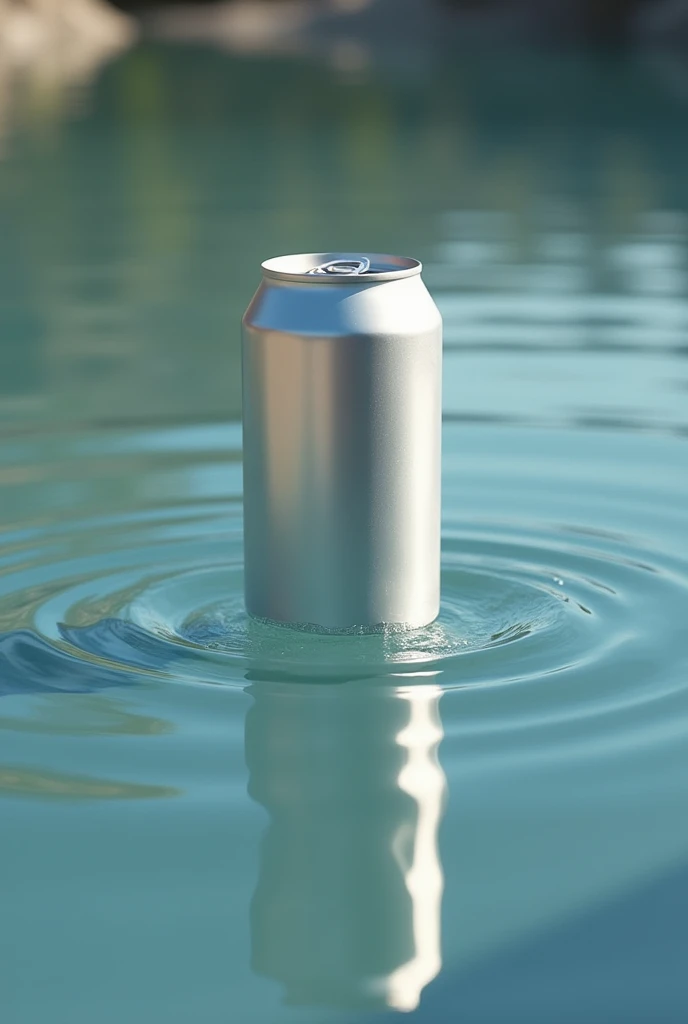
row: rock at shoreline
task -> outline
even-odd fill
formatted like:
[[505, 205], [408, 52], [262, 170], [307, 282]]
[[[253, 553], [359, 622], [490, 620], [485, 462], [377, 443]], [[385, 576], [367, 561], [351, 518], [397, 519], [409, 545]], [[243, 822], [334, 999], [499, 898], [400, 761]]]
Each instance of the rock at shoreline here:
[[0, 0], [0, 61], [17, 65], [31, 64], [38, 60], [53, 65], [95, 63], [129, 45], [138, 34], [135, 20], [115, 9], [103, 0]]

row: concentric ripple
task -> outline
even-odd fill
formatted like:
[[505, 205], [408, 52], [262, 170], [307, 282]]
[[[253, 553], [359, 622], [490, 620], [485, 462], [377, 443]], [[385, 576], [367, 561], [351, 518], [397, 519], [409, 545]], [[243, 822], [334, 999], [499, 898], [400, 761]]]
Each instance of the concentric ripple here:
[[[617, 714], [684, 692], [687, 677], [679, 650], [688, 590], [688, 567], [679, 553], [687, 481], [679, 472], [684, 443], [661, 438], [662, 459], [651, 462], [654, 438], [586, 435], [587, 445], [560, 471], [569, 440], [563, 431], [553, 439], [536, 432], [512, 432], [513, 452], [505, 453], [500, 431], [451, 425], [445, 430], [446, 471], [441, 615], [426, 629], [357, 636], [316, 635], [251, 621], [243, 611], [238, 428], [212, 427], [152, 433], [102, 435], [63, 444], [68, 458], [47, 472], [28, 442], [20, 455], [33, 470], [18, 485], [37, 508], [64, 506], [48, 523], [7, 524], [0, 536], [0, 655], [4, 663], [0, 692], [60, 689], [83, 690], [130, 685], [146, 675], [184, 683], [244, 686], [251, 680], [338, 682], [365, 680], [377, 685], [421, 685], [429, 677], [445, 689], [465, 690], [463, 709], [479, 711], [490, 728], [508, 728]], [[638, 483], [630, 455], [640, 453], [652, 467], [652, 474]], [[484, 695], [507, 684], [514, 695], [496, 707]]]

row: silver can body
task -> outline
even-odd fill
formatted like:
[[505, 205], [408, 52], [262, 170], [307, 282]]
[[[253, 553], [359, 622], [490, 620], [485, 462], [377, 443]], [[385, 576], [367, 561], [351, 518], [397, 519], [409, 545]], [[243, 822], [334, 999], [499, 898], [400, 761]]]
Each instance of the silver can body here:
[[422, 281], [418, 261], [371, 254], [368, 273], [312, 273], [312, 269], [331, 260], [361, 259], [350, 255], [325, 253], [276, 258], [263, 264], [263, 279], [243, 319], [243, 402], [245, 589], [247, 611], [253, 616], [293, 625], [337, 631], [380, 628], [387, 625], [422, 626], [434, 620], [439, 610], [440, 567], [441, 374], [442, 331], [440, 314]]

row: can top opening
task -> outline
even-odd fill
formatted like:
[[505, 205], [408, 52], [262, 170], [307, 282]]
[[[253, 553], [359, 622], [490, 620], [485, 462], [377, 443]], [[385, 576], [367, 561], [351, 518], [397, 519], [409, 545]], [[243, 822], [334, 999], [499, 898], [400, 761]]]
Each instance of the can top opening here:
[[[279, 280], [309, 283], [369, 283], [394, 280], [419, 275], [422, 269], [420, 261], [410, 258], [383, 254], [330, 252], [298, 254], [275, 257], [263, 262], [261, 266], [265, 276]], [[342, 263], [342, 273], [336, 272], [336, 266], [330, 266], [326, 272], [313, 273], [318, 267]], [[357, 272], [347, 265], [365, 265], [368, 261], [370, 266], [363, 272]]]

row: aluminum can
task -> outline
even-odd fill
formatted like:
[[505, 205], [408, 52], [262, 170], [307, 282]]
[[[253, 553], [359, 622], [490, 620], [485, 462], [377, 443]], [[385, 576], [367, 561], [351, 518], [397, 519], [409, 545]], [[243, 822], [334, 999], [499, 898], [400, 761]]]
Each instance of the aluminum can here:
[[390, 626], [418, 627], [433, 621], [439, 611], [440, 567], [441, 374], [442, 330], [440, 314], [421, 279], [421, 264], [417, 260], [380, 254], [314, 253], [271, 258], [262, 264], [263, 279], [243, 319], [243, 432], [245, 592], [247, 611], [256, 618], [330, 631], [370, 631]]

